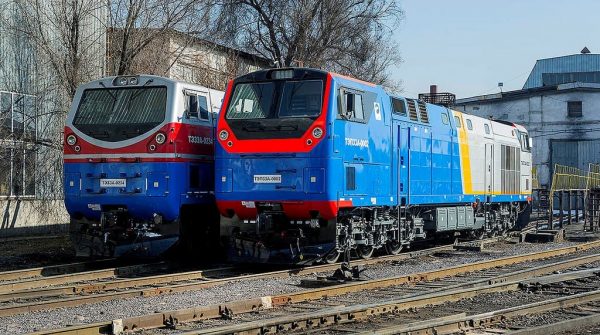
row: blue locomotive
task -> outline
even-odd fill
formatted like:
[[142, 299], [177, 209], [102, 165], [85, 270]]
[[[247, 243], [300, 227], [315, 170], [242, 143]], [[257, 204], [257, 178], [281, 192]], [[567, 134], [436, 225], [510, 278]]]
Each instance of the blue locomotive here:
[[214, 121], [224, 93], [204, 87], [155, 76], [141, 75], [103, 78], [80, 86], [75, 95], [71, 110], [67, 117], [64, 135], [64, 183], [65, 205], [71, 219], [71, 233], [78, 256], [117, 257], [132, 253], [138, 256], [155, 256], [161, 254], [178, 241], [180, 235], [188, 239], [184, 242], [193, 245], [196, 239], [209, 236], [210, 223], [214, 221], [218, 232], [218, 214], [214, 205]]
[[314, 258], [335, 262], [343, 250], [353, 250], [358, 257], [369, 258], [376, 249], [384, 248], [389, 254], [396, 254], [416, 240], [432, 238], [440, 234], [490, 235], [503, 233], [514, 226], [531, 199], [531, 143], [526, 129], [519, 125], [482, 118], [424, 102], [387, 93], [383, 87], [337, 74], [314, 69], [294, 68], [257, 71], [240, 77], [229, 83], [218, 121], [215, 158], [215, 191], [218, 208], [222, 215], [239, 219], [239, 225], [221, 225], [232, 234], [231, 256], [236, 260], [260, 262], [299, 262]]

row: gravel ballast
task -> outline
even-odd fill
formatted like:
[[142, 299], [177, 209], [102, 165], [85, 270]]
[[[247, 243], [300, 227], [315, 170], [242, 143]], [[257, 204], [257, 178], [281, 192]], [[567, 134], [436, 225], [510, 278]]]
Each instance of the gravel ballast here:
[[[202, 290], [151, 297], [139, 297], [123, 300], [116, 300], [85, 305], [76, 307], [37, 312], [0, 318], [0, 334], [19, 334], [42, 330], [60, 328], [70, 325], [77, 325], [143, 315], [163, 310], [171, 310], [216, 304], [231, 301], [300, 291], [304, 289], [298, 286], [301, 279], [314, 278], [314, 276], [295, 276], [290, 278], [280, 279], [260, 279], [236, 282], [230, 282], [226, 284]], [[433, 270], [457, 265], [522, 254], [560, 248], [579, 244], [571, 242], [548, 244], [512, 244], [498, 243], [487, 246], [486, 252], [454, 252], [420, 257], [399, 263], [381, 263], [367, 267], [363, 274], [365, 278], [372, 279], [383, 278]]]

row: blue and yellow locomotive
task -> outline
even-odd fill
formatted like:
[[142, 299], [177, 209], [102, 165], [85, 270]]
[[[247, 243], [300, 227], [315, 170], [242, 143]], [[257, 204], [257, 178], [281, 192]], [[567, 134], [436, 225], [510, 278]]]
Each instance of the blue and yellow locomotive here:
[[264, 70], [241, 76], [229, 84], [218, 121], [215, 168], [217, 206], [223, 216], [239, 218], [240, 224], [232, 227], [232, 256], [237, 259], [264, 262], [299, 262], [308, 258], [336, 261], [341, 251], [351, 249], [360, 257], [369, 258], [376, 249], [384, 248], [389, 254], [396, 254], [417, 239], [433, 238], [437, 235], [462, 233], [481, 236], [502, 233], [513, 227], [528, 205], [531, 194], [531, 144], [526, 129], [515, 124], [490, 120], [415, 100], [389, 94], [380, 86], [321, 70], [295, 68]]

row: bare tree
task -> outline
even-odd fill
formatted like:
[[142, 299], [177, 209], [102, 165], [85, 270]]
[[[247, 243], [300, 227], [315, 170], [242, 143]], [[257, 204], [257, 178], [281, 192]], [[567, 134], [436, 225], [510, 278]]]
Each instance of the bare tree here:
[[283, 66], [302, 64], [306, 66], [329, 69], [386, 85], [395, 85], [389, 75], [390, 67], [400, 62], [399, 51], [391, 41], [392, 29], [402, 17], [403, 13], [395, 0], [224, 0], [219, 23], [223, 31], [229, 32], [233, 39], [247, 48]]
[[3, 51], [3, 60], [0, 64], [0, 163], [0, 197], [5, 196], [15, 202], [27, 201], [29, 206], [34, 206], [37, 217], [31, 220], [63, 221], [65, 212], [60, 204], [62, 196], [62, 131], [66, 114], [76, 89], [80, 84], [101, 76], [104, 71], [107, 3], [90, 0], [0, 0], [0, 47]]
[[168, 58], [176, 57], [182, 53], [186, 46], [171, 50], [171, 45], [165, 44], [169, 35], [174, 31], [186, 33], [191, 38], [198, 35], [202, 35], [208, 31], [210, 26], [210, 14], [214, 4], [212, 0], [108, 0], [110, 11], [110, 26], [109, 35], [111, 40], [109, 51], [111, 73], [118, 75], [131, 73], [137, 57], [146, 49], [153, 46], [157, 62], [163, 62], [165, 54], [170, 56]]
[[58, 84], [69, 101], [74, 96], [76, 88], [81, 84], [102, 75], [105, 40], [105, 21], [102, 16], [107, 15], [107, 8], [105, 2], [86, 0], [17, 0], [15, 4], [22, 20], [14, 27], [25, 35], [35, 46], [40, 56], [41, 65], [52, 69], [52, 80]]

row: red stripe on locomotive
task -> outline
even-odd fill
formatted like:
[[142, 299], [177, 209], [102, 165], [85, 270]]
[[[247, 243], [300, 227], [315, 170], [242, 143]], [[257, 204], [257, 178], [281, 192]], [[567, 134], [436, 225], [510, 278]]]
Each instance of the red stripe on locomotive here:
[[[147, 136], [136, 143], [131, 145], [118, 148], [105, 148], [91, 143], [84, 140], [79, 136], [68, 126], [65, 127], [64, 136], [65, 143], [64, 150], [64, 155], [105, 154], [154, 154], [175, 153], [187, 155], [203, 155], [214, 156], [213, 132], [213, 128], [208, 126], [201, 126], [178, 123], [167, 123], [157, 131]], [[155, 137], [158, 132], [164, 133], [166, 137], [165, 144], [156, 144]], [[72, 146], [68, 145], [66, 139], [71, 134], [77, 136], [77, 143]], [[150, 149], [151, 144], [157, 148], [153, 151]], [[79, 152], [75, 151], [76, 145], [80, 148]], [[64, 159], [70, 161], [74, 161], [78, 159]], [[163, 161], [172, 161], [175, 159], [166, 159]], [[151, 161], [160, 161], [160, 159], [154, 159]], [[85, 159], [82, 161], [89, 161]]]

